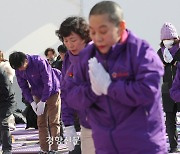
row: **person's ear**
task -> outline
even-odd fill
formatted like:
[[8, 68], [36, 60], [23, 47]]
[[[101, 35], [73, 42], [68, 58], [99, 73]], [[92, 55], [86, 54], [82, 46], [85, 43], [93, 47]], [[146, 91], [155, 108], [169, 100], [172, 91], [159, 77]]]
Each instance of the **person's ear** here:
[[85, 44], [85, 40], [83, 38], [82, 43], [83, 44]]
[[126, 31], [126, 23], [123, 19], [121, 22], [120, 20], [119, 27], [119, 33], [120, 37], [121, 37], [124, 31], [125, 29]]
[[28, 59], [25, 59], [24, 63], [25, 65], [25, 67], [28, 63]]

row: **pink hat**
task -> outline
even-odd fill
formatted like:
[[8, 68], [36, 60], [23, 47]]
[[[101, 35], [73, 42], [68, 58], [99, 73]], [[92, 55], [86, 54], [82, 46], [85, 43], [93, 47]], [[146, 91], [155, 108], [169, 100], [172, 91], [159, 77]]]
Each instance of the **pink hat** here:
[[161, 34], [160, 39], [162, 40], [167, 39], [171, 39], [178, 38], [178, 35], [175, 27], [170, 23], [166, 22], [166, 24], [165, 22], [161, 29]]

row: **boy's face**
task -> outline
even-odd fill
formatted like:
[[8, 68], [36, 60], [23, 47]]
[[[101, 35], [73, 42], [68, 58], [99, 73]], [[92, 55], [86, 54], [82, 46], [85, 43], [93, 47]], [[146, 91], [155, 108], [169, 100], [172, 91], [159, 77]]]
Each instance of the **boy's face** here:
[[28, 60], [26, 58], [24, 64], [20, 67], [18, 69], [19, 71], [23, 71], [26, 70], [26, 69], [28, 65]]
[[80, 52], [85, 46], [85, 40], [84, 40], [77, 34], [73, 32], [68, 36], [67, 37], [63, 37], [64, 43], [68, 50], [74, 55], [78, 55]]
[[107, 14], [103, 14], [105, 15], [91, 15], [89, 19], [90, 32], [90, 36], [93, 41], [94, 42], [96, 46], [102, 54], [104, 54], [108, 53], [108, 52], [112, 45], [113, 45], [119, 41], [120, 39], [120, 26], [115, 26], [115, 24], [110, 22]]

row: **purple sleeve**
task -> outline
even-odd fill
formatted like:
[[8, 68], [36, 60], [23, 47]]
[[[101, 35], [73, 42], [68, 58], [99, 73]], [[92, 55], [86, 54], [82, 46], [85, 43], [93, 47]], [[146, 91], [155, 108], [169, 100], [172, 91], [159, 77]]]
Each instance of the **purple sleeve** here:
[[[108, 95], [112, 98], [118, 102], [118, 101], [128, 106], [136, 106], [149, 104], [154, 102], [160, 89], [160, 80], [164, 73], [163, 65], [158, 56], [153, 50], [147, 47], [145, 48], [141, 47], [139, 54], [138, 52], [135, 59], [133, 54], [132, 58], [134, 59], [131, 59], [132, 63], [132, 68], [134, 71], [134, 79], [129, 81], [125, 80], [120, 80], [111, 83], [108, 89]], [[133, 52], [136, 51], [135, 49]]]
[[176, 102], [180, 102], [180, 63], [178, 63], [178, 65], [176, 75], [174, 80], [172, 84], [172, 88], [170, 90], [170, 95], [172, 99]]
[[39, 68], [43, 84], [44, 84], [44, 88], [42, 94], [41, 101], [46, 102], [49, 97], [50, 97], [53, 85], [52, 78], [52, 68], [48, 63], [46, 60], [42, 59], [39, 61], [38, 62]]
[[[69, 107], [65, 101], [65, 99], [63, 87], [64, 78], [66, 70], [66, 68], [64, 67], [62, 67], [62, 72], [61, 83], [60, 81], [61, 85], [61, 112], [62, 120], [65, 126], [75, 125], [74, 124], [74, 113], [75, 111], [71, 108]], [[63, 63], [64, 65], [64, 62]]]
[[65, 126], [75, 125], [74, 124], [74, 115], [75, 111], [71, 108], [68, 106], [63, 97], [63, 91], [61, 91], [61, 112], [62, 120]]
[[34, 101], [32, 96], [31, 91], [28, 84], [27, 80], [21, 77], [17, 71], [16, 70], [16, 75], [17, 81], [19, 85], [20, 89], [21, 88], [23, 95], [25, 99], [26, 100], [31, 103], [32, 102]]
[[[69, 106], [78, 111], [83, 111], [92, 105], [96, 100], [98, 96], [91, 90], [91, 87], [89, 82], [87, 82], [87, 77], [86, 80], [84, 76], [86, 73], [85, 66], [87, 65], [80, 65], [80, 63], [77, 63], [76, 68], [76, 73], [73, 75], [75, 75], [73, 79], [67, 78], [66, 81], [65, 86], [64, 88], [66, 92], [65, 91], [66, 97], [66, 101]], [[81, 66], [85, 67], [83, 68], [81, 68]]]

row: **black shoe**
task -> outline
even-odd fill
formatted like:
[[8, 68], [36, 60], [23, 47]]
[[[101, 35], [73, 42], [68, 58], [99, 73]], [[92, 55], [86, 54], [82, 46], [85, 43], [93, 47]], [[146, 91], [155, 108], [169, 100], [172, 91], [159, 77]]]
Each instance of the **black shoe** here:
[[49, 154], [58, 154], [58, 151], [52, 150], [47, 153]]
[[37, 153], [39, 154], [48, 154], [48, 152], [42, 150]]
[[169, 150], [169, 153], [179, 153], [180, 151], [178, 148], [173, 148]]

